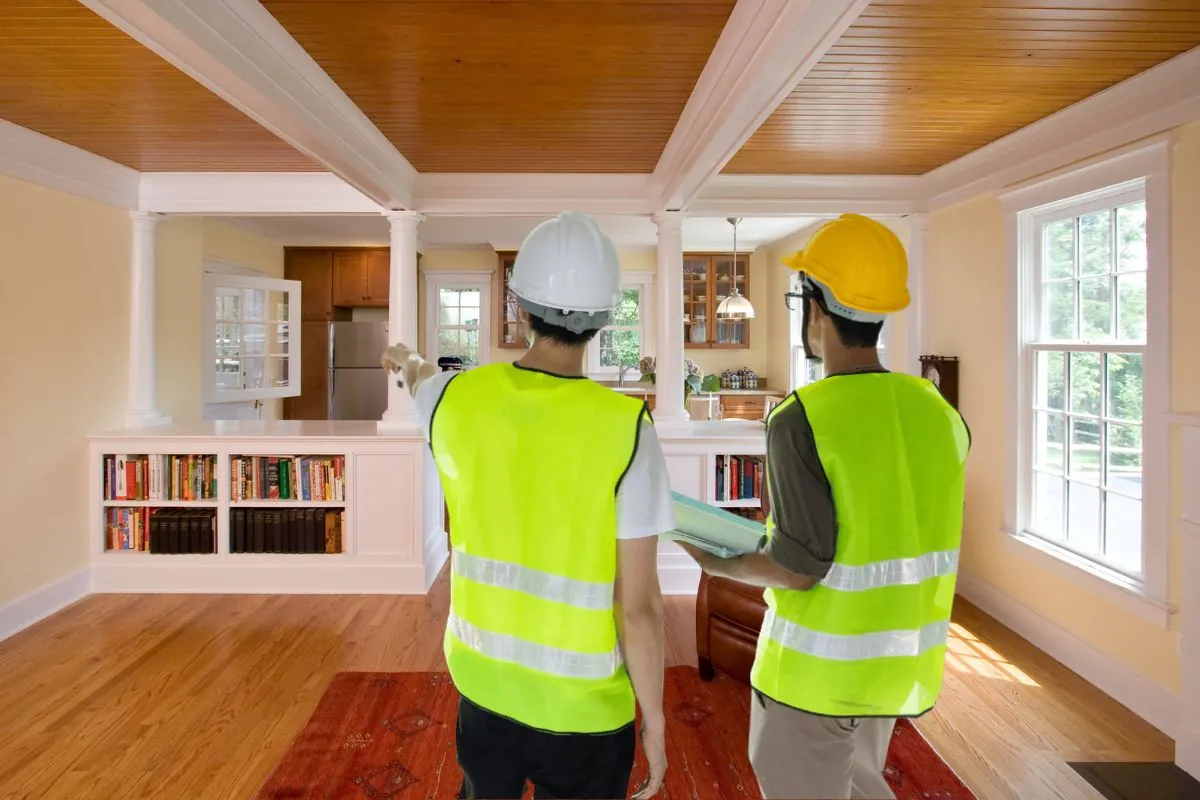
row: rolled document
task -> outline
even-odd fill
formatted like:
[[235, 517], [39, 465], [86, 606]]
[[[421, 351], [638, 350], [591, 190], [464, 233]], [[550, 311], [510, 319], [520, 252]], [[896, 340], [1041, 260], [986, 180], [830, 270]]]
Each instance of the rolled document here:
[[766, 542], [766, 528], [763, 523], [753, 521], [718, 507], [672, 492], [677, 529], [659, 536], [664, 539], [687, 542], [722, 558], [729, 558], [758, 551]]

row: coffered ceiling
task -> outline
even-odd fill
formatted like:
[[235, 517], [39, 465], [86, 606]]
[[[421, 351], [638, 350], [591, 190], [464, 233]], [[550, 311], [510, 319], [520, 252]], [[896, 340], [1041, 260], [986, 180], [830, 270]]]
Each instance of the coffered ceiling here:
[[923, 174], [1200, 44], [1200, 3], [1196, 0], [880, 0], [870, 5], [722, 170], [726, 173], [839, 174]]
[[0, 4], [0, 118], [141, 171], [308, 171], [322, 168], [138, 42], [74, 0], [3, 0]]
[[586, 172], [651, 173], [731, 12], [733, 0], [514, 2], [439, 0], [380, 2], [335, 0], [265, 0], [263, 4], [414, 166], [421, 172]]
[[541, 173], [573, 183], [630, 179], [619, 198], [645, 202], [650, 210], [684, 208], [715, 175], [922, 175], [1199, 45], [1200, 0], [615, 0], [169, 0], [0, 0], [0, 118], [143, 172], [328, 172], [384, 208], [413, 208], [417, 176], [506, 186], [529, 186], [524, 201], [553, 205], [570, 187], [538, 190], [535, 176], [511, 183], [507, 175]]

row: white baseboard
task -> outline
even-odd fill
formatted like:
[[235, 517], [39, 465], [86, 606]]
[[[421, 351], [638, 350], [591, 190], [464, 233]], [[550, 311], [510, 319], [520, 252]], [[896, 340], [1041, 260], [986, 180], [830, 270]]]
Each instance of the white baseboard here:
[[692, 558], [684, 553], [659, 553], [659, 575], [661, 590], [664, 595], [696, 595], [701, 575], [701, 570]]
[[432, 537], [425, 542], [425, 557], [424, 561], [425, 577], [425, 592], [428, 592], [438, 577], [449, 556], [449, 549], [446, 543], [450, 540], [444, 531], [440, 536]]
[[85, 568], [61, 578], [14, 600], [0, 608], [0, 642], [61, 610], [91, 593], [92, 589], [90, 569]]
[[1066, 629], [980, 579], [960, 571], [957, 580], [958, 591], [960, 595], [1123, 705], [1143, 719], [1169, 736], [1174, 736], [1179, 727], [1178, 698], [1170, 692]]

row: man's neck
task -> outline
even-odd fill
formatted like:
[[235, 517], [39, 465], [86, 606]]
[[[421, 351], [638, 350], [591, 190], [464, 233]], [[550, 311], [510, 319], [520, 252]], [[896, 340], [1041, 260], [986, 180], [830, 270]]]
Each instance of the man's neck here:
[[575, 377], [584, 375], [583, 365], [586, 352], [586, 347], [577, 348], [563, 347], [541, 339], [536, 339], [529, 351], [515, 362], [522, 367], [567, 377]]
[[877, 348], [840, 348], [833, 352], [825, 354], [824, 364], [825, 368], [825, 374], [830, 375], [846, 372], [856, 372], [874, 369], [883, 369], [879, 361]]

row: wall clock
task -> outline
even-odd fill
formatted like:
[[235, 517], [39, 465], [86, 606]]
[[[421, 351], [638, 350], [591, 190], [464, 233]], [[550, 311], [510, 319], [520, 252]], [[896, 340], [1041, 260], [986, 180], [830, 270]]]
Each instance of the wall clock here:
[[957, 409], [958, 403], [958, 374], [959, 361], [957, 357], [928, 355], [920, 357], [922, 377], [931, 381], [939, 390], [950, 404]]

